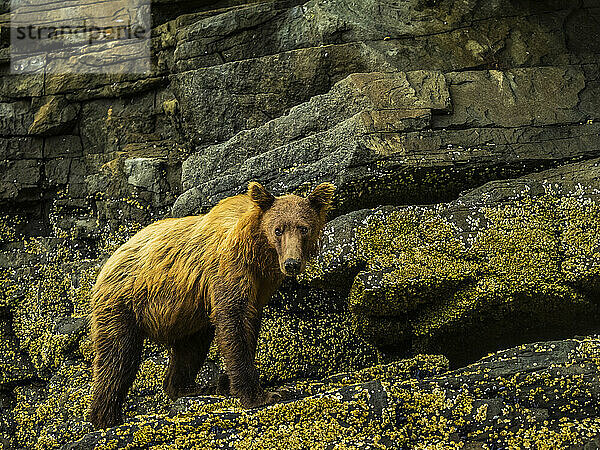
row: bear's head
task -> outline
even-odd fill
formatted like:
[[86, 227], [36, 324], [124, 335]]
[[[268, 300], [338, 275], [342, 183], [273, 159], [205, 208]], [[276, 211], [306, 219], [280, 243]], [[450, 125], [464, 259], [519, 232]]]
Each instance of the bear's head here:
[[315, 255], [318, 249], [319, 243], [326, 220], [327, 211], [331, 207], [332, 197], [336, 187], [330, 183], [323, 183], [316, 187], [306, 198], [291, 194], [276, 197], [269, 192], [259, 183], [251, 182], [248, 187], [248, 195], [261, 210], [260, 228], [268, 243], [277, 252], [280, 270], [285, 276], [294, 276], [300, 273], [304, 269], [307, 259]]

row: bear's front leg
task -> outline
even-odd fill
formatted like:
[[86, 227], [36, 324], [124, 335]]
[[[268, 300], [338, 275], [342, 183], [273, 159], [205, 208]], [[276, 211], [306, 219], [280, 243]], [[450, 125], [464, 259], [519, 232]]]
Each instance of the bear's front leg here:
[[213, 317], [219, 349], [224, 359], [226, 373], [229, 379], [230, 394], [239, 397], [243, 407], [251, 408], [275, 402], [281, 398], [277, 393], [265, 392], [259, 382], [259, 375], [254, 361], [256, 346], [260, 324], [260, 312], [250, 302], [248, 296], [236, 296], [232, 298], [221, 298], [216, 307]]

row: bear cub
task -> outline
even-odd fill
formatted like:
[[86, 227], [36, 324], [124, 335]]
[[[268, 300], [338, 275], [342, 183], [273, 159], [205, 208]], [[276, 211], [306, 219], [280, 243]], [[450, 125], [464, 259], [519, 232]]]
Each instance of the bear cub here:
[[144, 338], [149, 338], [169, 348], [169, 363], [164, 382], [165, 391], [171, 399], [207, 393], [210, 387], [197, 385], [195, 379], [214, 337], [226, 365], [218, 383], [218, 392], [239, 397], [243, 407], [250, 408], [275, 402], [280, 395], [262, 390], [254, 361], [263, 308], [286, 276], [295, 276], [303, 270], [307, 259], [316, 255], [335, 187], [329, 183], [322, 183], [306, 198], [295, 195], [274, 196], [258, 183], [251, 182], [247, 193], [223, 199], [206, 215], [164, 219], [149, 225], [116, 250], [102, 268], [92, 292], [91, 335], [95, 352], [93, 367], [93, 395], [89, 419], [98, 429], [122, 424], [122, 405], [139, 368]]

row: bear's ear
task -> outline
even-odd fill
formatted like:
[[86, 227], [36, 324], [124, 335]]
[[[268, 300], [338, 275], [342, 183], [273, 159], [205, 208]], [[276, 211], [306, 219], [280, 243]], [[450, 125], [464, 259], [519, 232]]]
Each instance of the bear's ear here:
[[275, 200], [275, 197], [269, 192], [259, 183], [255, 182], [251, 182], [248, 186], [248, 191], [247, 195], [264, 211], [265, 211], [271, 207]]
[[307, 197], [312, 206], [319, 211], [326, 210], [330, 208], [332, 202], [332, 198], [336, 188], [333, 184], [329, 183], [322, 183], [316, 187], [311, 194]]

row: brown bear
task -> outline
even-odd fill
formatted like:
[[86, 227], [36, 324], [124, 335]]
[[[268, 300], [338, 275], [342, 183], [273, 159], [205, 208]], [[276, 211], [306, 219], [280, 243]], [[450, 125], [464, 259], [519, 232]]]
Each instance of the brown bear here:
[[225, 371], [219, 381], [220, 389], [240, 398], [243, 407], [249, 408], [275, 402], [280, 396], [263, 390], [254, 361], [263, 307], [286, 276], [295, 276], [303, 270], [306, 260], [316, 254], [335, 186], [328, 183], [321, 184], [306, 198], [295, 195], [274, 196], [258, 183], [249, 183], [247, 193], [223, 199], [207, 215], [165, 219], [147, 226], [114, 252], [102, 268], [92, 292], [91, 334], [95, 352], [93, 367], [93, 395], [89, 420], [100, 429], [122, 423], [121, 408], [127, 393], [134, 380], [140, 364], [143, 340], [147, 337], [168, 347], [170, 358], [163, 388], [170, 398], [206, 393], [208, 387], [195, 384], [195, 378], [205, 359], [214, 335], [225, 364]]

